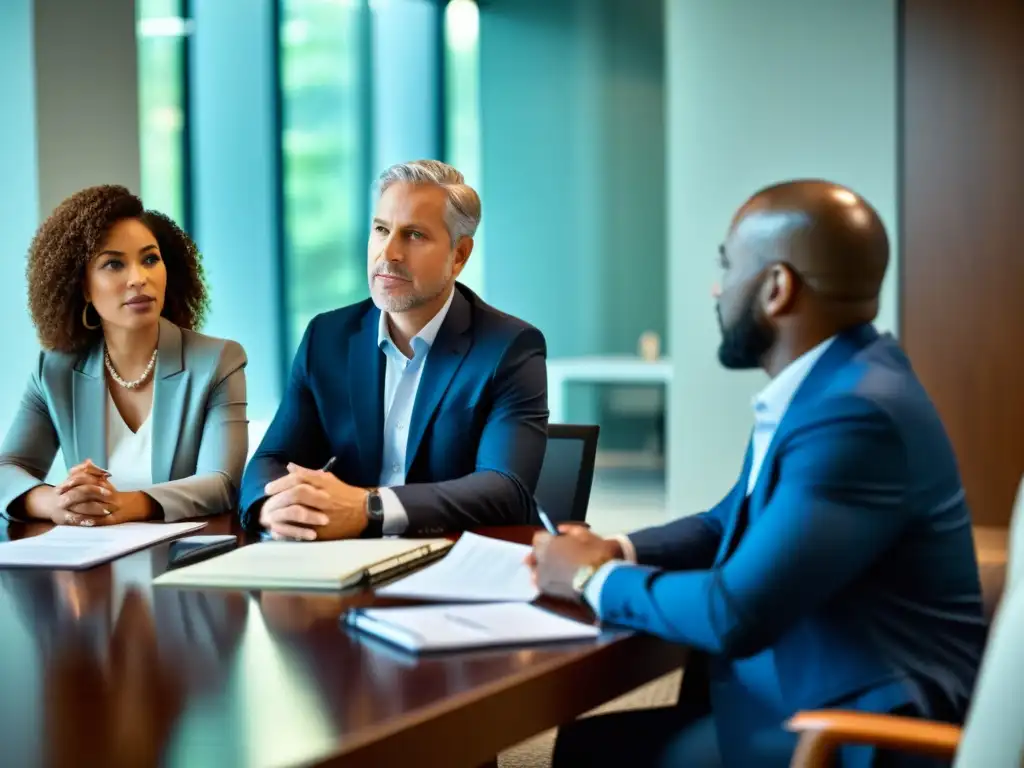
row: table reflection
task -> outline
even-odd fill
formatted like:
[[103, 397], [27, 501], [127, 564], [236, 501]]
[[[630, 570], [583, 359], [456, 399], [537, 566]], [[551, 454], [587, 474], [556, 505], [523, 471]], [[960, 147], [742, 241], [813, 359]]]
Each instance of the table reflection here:
[[[165, 761], [166, 765], [193, 768], [233, 765], [285, 765], [307, 762], [330, 751], [336, 745], [336, 733], [330, 710], [322, 699], [322, 671], [307, 662], [303, 646], [270, 625], [261, 608], [262, 597], [257, 594], [246, 596], [248, 604], [244, 626], [236, 652], [225, 666], [225, 680], [216, 690], [194, 701], [176, 731]], [[296, 620], [305, 627], [308, 623], [298, 608], [278, 603], [289, 620]]]
[[45, 739], [45, 762], [53, 766], [99, 764], [132, 766], [156, 764], [183, 703], [183, 682], [160, 655], [153, 616], [141, 594], [133, 589], [126, 594], [110, 632], [106, 652], [95, 653], [84, 645], [60, 645], [47, 661], [43, 671], [42, 699]]
[[[146, 765], [159, 763], [188, 695], [217, 687], [229, 655], [238, 644], [244, 620], [245, 602], [243, 595], [151, 591], [149, 573], [143, 568], [138, 581], [127, 579], [109, 566], [82, 571], [0, 571], [0, 645], [6, 670], [20, 665], [22, 700], [5, 702], [1, 732], [10, 737], [22, 730], [39, 734], [33, 745], [25, 745], [24, 763], [55, 765]], [[146, 565], [146, 556], [141, 552], [136, 563]]]

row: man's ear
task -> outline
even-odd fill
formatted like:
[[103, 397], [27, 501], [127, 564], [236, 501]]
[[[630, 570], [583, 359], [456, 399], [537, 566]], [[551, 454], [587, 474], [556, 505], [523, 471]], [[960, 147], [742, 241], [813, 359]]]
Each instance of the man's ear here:
[[454, 252], [453, 270], [456, 276], [460, 273], [465, 266], [472, 252], [474, 245], [474, 241], [472, 237], [465, 236], [460, 238], [455, 247]]
[[797, 277], [788, 265], [776, 264], [771, 267], [761, 288], [762, 294], [761, 296], [766, 315], [773, 317], [787, 313], [791, 309], [796, 298], [798, 283]]

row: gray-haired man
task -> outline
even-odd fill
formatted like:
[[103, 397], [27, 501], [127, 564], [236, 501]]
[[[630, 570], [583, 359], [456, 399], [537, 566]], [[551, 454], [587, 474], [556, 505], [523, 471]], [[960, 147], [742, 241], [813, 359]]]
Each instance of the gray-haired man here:
[[545, 341], [538, 329], [492, 308], [456, 280], [470, 256], [481, 213], [480, 199], [456, 169], [437, 161], [423, 160], [391, 166], [378, 178], [379, 191], [368, 244], [368, 275], [372, 299], [317, 316], [309, 325], [295, 357], [290, 381], [277, 413], [243, 478], [241, 497], [242, 522], [249, 527], [264, 526], [274, 537], [317, 540], [398, 534], [429, 535], [479, 526], [528, 523], [533, 507], [533, 496], [546, 446], [547, 411]]

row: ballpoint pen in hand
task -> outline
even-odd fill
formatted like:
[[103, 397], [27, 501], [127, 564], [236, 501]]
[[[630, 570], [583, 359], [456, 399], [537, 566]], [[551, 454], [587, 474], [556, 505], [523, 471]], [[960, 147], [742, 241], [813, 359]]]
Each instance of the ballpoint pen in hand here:
[[544, 527], [551, 535], [556, 536], [560, 535], [559, 531], [548, 516], [543, 509], [538, 506], [537, 511], [539, 517]]
[[320, 471], [325, 472], [330, 472], [336, 462], [336, 457], [332, 456], [321, 469]]

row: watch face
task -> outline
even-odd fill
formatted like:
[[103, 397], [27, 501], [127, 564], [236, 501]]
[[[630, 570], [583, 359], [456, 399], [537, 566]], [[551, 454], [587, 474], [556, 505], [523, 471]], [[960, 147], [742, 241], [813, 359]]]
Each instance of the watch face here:
[[572, 582], [573, 589], [578, 593], [582, 593], [587, 583], [595, 572], [595, 567], [588, 565], [579, 568], [574, 575]]
[[368, 499], [368, 512], [371, 517], [382, 517], [383, 513], [383, 502], [378, 492], [370, 492]]

